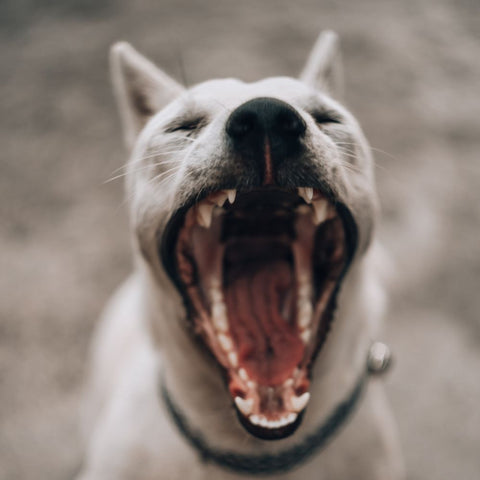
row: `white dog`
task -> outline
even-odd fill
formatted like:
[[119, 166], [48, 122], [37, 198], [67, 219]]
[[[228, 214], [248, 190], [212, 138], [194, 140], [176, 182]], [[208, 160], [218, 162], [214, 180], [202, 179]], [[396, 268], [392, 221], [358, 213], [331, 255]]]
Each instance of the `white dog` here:
[[105, 313], [95, 340], [86, 423], [89, 442], [80, 480], [167, 479], [243, 479], [261, 475], [277, 479], [396, 480], [403, 478], [401, 457], [392, 420], [379, 380], [369, 377], [369, 372], [382, 370], [387, 360], [385, 346], [373, 343], [384, 304], [381, 274], [383, 262], [373, 240], [377, 203], [370, 149], [354, 117], [334, 99], [339, 82], [336, 35], [327, 31], [320, 36], [299, 80], [279, 76], [248, 84], [234, 79], [211, 80], [186, 90], [125, 43], [115, 44], [111, 56], [113, 79], [128, 146], [132, 149], [127, 175], [127, 190], [135, 255], [135, 273], [116, 294]]

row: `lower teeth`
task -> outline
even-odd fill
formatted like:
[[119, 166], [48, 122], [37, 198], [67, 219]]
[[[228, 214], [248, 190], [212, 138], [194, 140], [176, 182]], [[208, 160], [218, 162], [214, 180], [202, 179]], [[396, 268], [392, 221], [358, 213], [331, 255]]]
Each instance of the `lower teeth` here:
[[292, 423], [296, 420], [298, 414], [291, 413], [277, 420], [269, 420], [265, 417], [260, 415], [252, 415], [248, 418], [252, 424], [271, 429], [283, 427]]

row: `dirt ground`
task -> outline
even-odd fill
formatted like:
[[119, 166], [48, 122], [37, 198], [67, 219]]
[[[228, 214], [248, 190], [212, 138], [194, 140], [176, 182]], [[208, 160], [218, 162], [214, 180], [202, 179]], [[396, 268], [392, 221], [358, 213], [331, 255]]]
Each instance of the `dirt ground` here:
[[130, 41], [177, 78], [192, 84], [216, 76], [236, 76], [250, 81], [268, 75], [297, 74], [320, 28], [333, 28], [341, 34], [347, 78], [346, 101], [361, 121], [375, 151], [383, 217], [380, 235], [394, 258], [398, 275], [392, 287], [391, 310], [384, 333], [396, 355], [396, 366], [387, 380], [388, 392], [399, 423], [410, 480], [480, 479], [480, 241], [480, 166], [478, 156], [480, 141], [480, 5], [477, 0], [372, 0], [349, 2], [345, 0], [193, 1], [180, 0], [44, 2], [44, 7], [31, 0], [3, 0], [0, 5], [0, 248], [0, 479], [65, 480], [72, 477], [80, 462], [80, 446], [76, 418], [89, 339], [103, 303], [132, 267], [121, 181], [104, 183], [126, 159], [108, 79], [107, 54], [110, 43], [121, 38]]

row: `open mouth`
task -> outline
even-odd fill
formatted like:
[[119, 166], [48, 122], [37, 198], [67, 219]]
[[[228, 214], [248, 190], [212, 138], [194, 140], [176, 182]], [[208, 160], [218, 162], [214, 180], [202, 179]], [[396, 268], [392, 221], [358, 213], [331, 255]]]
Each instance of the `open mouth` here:
[[308, 404], [311, 366], [327, 335], [335, 306], [335, 297], [355, 247], [354, 223], [347, 210], [339, 204], [335, 205], [319, 190], [303, 187], [295, 191], [266, 187], [248, 192], [225, 190], [212, 193], [198, 203], [176, 214], [170, 223], [162, 245], [165, 265], [182, 293], [197, 333], [223, 370], [240, 421], [248, 431], [259, 438], [270, 439], [285, 438], [296, 429]]

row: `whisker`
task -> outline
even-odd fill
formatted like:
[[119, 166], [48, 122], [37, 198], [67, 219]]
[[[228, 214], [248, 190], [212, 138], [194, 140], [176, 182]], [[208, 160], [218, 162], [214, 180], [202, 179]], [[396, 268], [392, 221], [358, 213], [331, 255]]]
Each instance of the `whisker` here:
[[125, 177], [128, 173], [129, 172], [124, 172], [122, 173], [109, 178], [103, 182], [101, 183], [104, 185], [116, 180], [120, 178]]
[[179, 165], [180, 163], [178, 159], [166, 159], [168, 160], [163, 160], [159, 162], [156, 162], [149, 164], [151, 167], [155, 167], [165, 165], [173, 165], [177, 164]]
[[339, 164], [346, 169], [351, 171], [355, 173], [362, 173], [362, 169], [356, 166], [346, 162], [341, 162], [340, 160]]
[[[162, 178], [159, 187], [172, 178], [174, 178], [180, 169], [188, 153], [189, 152], [185, 152], [184, 156], [179, 160], [177, 165], [148, 180], [146, 185], [148, 185], [161, 178]], [[129, 202], [130, 202], [136, 192], [132, 191], [133, 192], [126, 196], [120, 206], [125, 206]], [[161, 165], [165, 162], [160, 162]], [[168, 175], [165, 177], [163, 176]]]
[[[385, 171], [390, 173], [388, 168], [384, 165], [380, 165], [378, 162], [374, 161], [374, 167]], [[356, 156], [349, 153], [341, 149], [339, 149], [343, 156], [356, 160], [357, 158]], [[358, 170], [360, 173], [361, 169], [359, 167], [355, 166]], [[347, 164], [352, 166], [354, 166], [351, 164]]]
[[385, 155], [394, 160], [398, 161], [400, 160], [399, 157], [379, 148], [371, 147], [371, 151], [372, 150], [376, 152], [381, 153]]
[[[396, 156], [384, 150], [380, 149], [376, 147], [370, 146], [371, 150], [376, 152], [381, 153], [395, 160], [399, 160], [400, 159]], [[358, 144], [353, 142], [335, 142], [336, 145], [344, 145], [357, 147], [362, 146]]]
[[[378, 162], [378, 158], [376, 156], [374, 159], [374, 165], [375, 169], [377, 169], [381, 170], [385, 172], [391, 177], [393, 178], [395, 176], [392, 170], [393, 169], [388, 168], [387, 165], [381, 164]], [[356, 157], [345, 151], [341, 149], [339, 149], [342, 153], [344, 155], [348, 157], [355, 158], [357, 158]], [[398, 177], [395, 180], [399, 181]], [[392, 156], [392, 158], [396, 158], [394, 157]]]
[[[165, 163], [163, 162], [158, 162], [160, 163], [156, 163], [147, 165], [139, 166], [135, 169], [129, 170], [120, 174], [110, 178], [103, 182], [103, 184], [106, 184], [120, 178], [124, 177], [130, 173], [136, 173], [136, 172], [148, 169], [158, 167], [156, 166], [161, 166]], [[176, 166], [171, 168], [170, 168], [163, 172], [161, 173], [167, 173], [176, 169], [178, 167]], [[177, 162], [170, 162], [173, 163], [179, 163]]]
[[[166, 178], [170, 178], [174, 176], [178, 172], [179, 168], [178, 167], [174, 167], [174, 168], [169, 169], [155, 176], [148, 180], [148, 183], [152, 183], [160, 179], [166, 175], [169, 174]], [[162, 182], [162, 184], [164, 180], [163, 178]]]
[[[151, 184], [166, 174], [168, 173], [170, 174], [163, 178], [159, 184], [158, 187], [160, 187], [166, 182], [175, 177], [177, 171], [172, 172], [170, 171], [175, 169], [171, 169], [168, 171], [162, 172], [162, 173], [154, 177], [153, 177], [147, 181], [147, 185]], [[125, 197], [121, 204], [121, 207], [125, 206], [133, 197], [135, 193], [136, 192], [131, 193]]]
[[141, 157], [137, 160], [135, 161], [140, 161], [155, 157], [157, 157], [163, 155], [173, 154], [180, 153], [184, 151], [184, 149], [180, 149], [178, 150], [160, 151], [149, 154]]
[[[114, 174], [124, 169], [126, 169], [130, 166], [136, 163], [139, 163], [144, 160], [158, 156], [164, 154], [171, 154], [184, 152], [182, 148], [177, 150], [173, 150], [163, 151], [159, 150], [156, 152], [140, 157], [117, 168], [111, 173]], [[173, 163], [179, 161], [175, 159], [167, 159], [161, 162], [164, 163], [170, 162]]]
[[126, 163], [112, 171], [111, 174], [113, 175], [118, 172], [122, 170], [127, 168], [129, 166], [129, 162]]
[[353, 160], [358, 160], [357, 156], [352, 154], [351, 153], [341, 149], [338, 149], [341, 155], [345, 157], [350, 158]]

